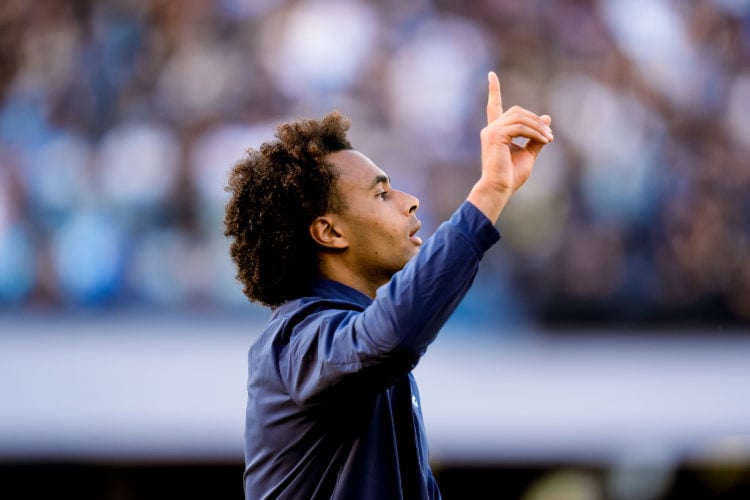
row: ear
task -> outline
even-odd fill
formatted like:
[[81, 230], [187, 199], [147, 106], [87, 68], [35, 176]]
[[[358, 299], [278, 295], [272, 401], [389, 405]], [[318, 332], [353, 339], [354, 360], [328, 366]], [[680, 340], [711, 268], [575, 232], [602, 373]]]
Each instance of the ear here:
[[313, 220], [309, 227], [309, 231], [312, 238], [317, 244], [326, 249], [341, 250], [348, 248], [348, 243], [345, 237], [336, 224], [335, 218], [328, 215], [324, 215]]

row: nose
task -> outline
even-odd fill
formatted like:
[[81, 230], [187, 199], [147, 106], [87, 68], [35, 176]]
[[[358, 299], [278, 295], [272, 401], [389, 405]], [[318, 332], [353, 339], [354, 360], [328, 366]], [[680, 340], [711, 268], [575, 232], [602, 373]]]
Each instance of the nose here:
[[407, 194], [409, 201], [409, 209], [408, 213], [411, 214], [416, 212], [419, 207], [419, 199], [412, 195], [408, 194]]

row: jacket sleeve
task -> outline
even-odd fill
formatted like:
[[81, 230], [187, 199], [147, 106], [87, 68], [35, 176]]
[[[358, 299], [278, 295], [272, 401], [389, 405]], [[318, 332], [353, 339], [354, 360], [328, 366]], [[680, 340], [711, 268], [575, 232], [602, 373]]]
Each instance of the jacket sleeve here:
[[347, 388], [380, 390], [390, 385], [395, 378], [411, 370], [463, 298], [473, 282], [480, 261], [484, 254], [501, 236], [489, 220], [469, 202], [464, 202], [448, 221], [444, 222], [424, 244], [416, 256], [385, 285], [378, 290], [375, 300], [363, 310], [322, 308], [304, 316], [293, 327], [289, 342], [279, 354], [279, 371], [293, 399], [300, 405], [314, 405]]

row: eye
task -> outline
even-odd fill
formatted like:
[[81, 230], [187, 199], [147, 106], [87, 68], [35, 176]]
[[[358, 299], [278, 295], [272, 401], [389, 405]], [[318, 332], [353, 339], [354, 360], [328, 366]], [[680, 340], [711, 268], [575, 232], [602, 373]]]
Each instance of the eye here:
[[389, 192], [385, 191], [381, 191], [377, 193], [378, 194], [376, 195], [382, 199], [386, 199]]

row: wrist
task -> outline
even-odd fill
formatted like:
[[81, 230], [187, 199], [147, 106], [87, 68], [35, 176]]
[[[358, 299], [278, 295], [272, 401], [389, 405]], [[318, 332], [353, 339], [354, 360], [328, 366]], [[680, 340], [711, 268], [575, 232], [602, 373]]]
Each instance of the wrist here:
[[468, 195], [467, 200], [477, 207], [494, 225], [496, 223], [500, 215], [513, 193], [512, 189], [498, 187], [480, 179], [473, 187]]

